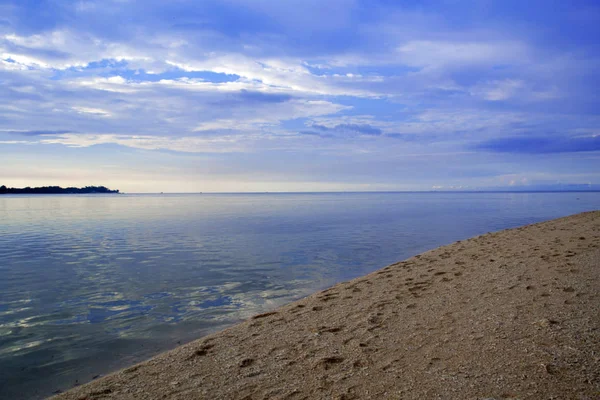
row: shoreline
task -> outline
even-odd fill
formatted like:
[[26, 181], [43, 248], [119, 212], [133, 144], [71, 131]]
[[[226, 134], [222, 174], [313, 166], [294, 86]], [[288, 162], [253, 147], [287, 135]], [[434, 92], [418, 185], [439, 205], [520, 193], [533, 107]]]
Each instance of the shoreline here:
[[600, 212], [593, 211], [517, 228], [486, 234], [431, 250], [350, 281], [342, 283], [154, 357], [149, 360], [57, 395], [52, 399], [227, 398], [246, 399], [283, 398], [408, 398], [598, 398], [600, 392]]

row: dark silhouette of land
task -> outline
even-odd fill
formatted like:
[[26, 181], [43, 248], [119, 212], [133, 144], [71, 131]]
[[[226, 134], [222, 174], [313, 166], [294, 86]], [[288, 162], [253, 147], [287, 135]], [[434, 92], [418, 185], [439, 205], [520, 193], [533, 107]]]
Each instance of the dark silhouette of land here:
[[70, 187], [64, 188], [57, 186], [53, 186], [37, 187], [33, 188], [29, 187], [23, 188], [8, 188], [3, 185], [0, 188], [0, 194], [102, 194], [119, 193], [119, 190], [111, 190], [103, 186], [87, 186], [83, 188]]

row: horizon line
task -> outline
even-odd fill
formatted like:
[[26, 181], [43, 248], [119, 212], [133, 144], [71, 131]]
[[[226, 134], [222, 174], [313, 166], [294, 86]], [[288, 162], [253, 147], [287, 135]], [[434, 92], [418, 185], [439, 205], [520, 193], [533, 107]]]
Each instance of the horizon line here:
[[574, 189], [570, 190], [550, 189], [517, 189], [513, 190], [497, 189], [484, 189], [462, 190], [383, 190], [361, 191], [349, 190], [351, 191], [263, 191], [217, 192], [210, 191], [188, 192], [130, 192], [120, 191], [120, 193], [113, 195], [134, 194], [337, 194], [346, 193], [350, 194], [355, 193], [563, 193], [573, 193], [600, 192], [600, 189]]

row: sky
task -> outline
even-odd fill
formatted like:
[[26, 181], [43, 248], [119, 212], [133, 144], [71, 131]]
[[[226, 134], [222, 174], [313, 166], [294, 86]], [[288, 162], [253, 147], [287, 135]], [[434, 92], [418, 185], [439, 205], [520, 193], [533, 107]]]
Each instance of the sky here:
[[54, 185], [67, 186], [103, 185], [126, 192], [206, 192], [439, 190], [495, 188], [535, 188], [569, 184], [600, 185], [600, 5], [597, 1], [447, 0], [224, 0], [216, 1], [168, 0], [89, 0], [0, 0], [0, 183], [10, 187]]

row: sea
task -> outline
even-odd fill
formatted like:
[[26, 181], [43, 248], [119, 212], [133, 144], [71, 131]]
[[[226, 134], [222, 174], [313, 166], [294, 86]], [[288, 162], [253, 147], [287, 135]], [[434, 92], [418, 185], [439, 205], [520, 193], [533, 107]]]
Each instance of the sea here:
[[433, 248], [484, 233], [524, 225], [600, 208], [600, 192], [517, 193], [415, 192], [385, 193], [141, 194], [99, 195], [0, 195], [0, 399], [40, 399], [84, 383], [162, 352], [342, 281], [346, 281]]

